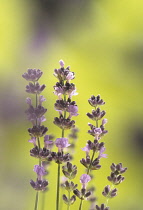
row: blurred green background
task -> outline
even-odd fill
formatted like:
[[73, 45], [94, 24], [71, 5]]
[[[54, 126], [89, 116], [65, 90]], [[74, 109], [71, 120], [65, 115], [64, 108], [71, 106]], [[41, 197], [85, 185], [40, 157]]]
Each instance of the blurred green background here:
[[[75, 72], [76, 76], [75, 82], [79, 95], [74, 97], [79, 107], [79, 115], [76, 119], [76, 124], [80, 130], [74, 161], [79, 168], [78, 174], [76, 180], [78, 183], [80, 175], [84, 172], [84, 167], [80, 165], [79, 160], [86, 155], [80, 150], [85, 144], [87, 140], [92, 139], [87, 133], [88, 128], [87, 123], [91, 122], [85, 114], [92, 110], [87, 101], [90, 96], [100, 94], [102, 98], [106, 101], [106, 105], [102, 107], [107, 113], [106, 117], [108, 120], [107, 128], [109, 132], [103, 139], [106, 143], [106, 153], [109, 158], [101, 160], [102, 166], [101, 170], [95, 172], [95, 178], [94, 182], [99, 204], [106, 201], [101, 193], [105, 185], [109, 184], [106, 178], [110, 171], [109, 167], [112, 162], [118, 163], [123, 161], [123, 166], [129, 167], [127, 173], [125, 174], [126, 180], [118, 187], [119, 191], [118, 196], [108, 203], [112, 210], [139, 210], [143, 209], [142, 191], [143, 155], [143, 99], [142, 95], [143, 87], [143, 1], [139, 0], [94, 0], [90, 1], [82, 0], [13, 0], [9, 1], [5, 0], [0, 0], [0, 11], [0, 108], [0, 135], [1, 139], [0, 154], [1, 163], [0, 178], [1, 185], [0, 210], [29, 210], [33, 209], [35, 198], [35, 191], [29, 186], [29, 179], [37, 179], [33, 170], [34, 164], [37, 164], [36, 160], [28, 155], [32, 145], [28, 143], [29, 136], [27, 130], [31, 125], [26, 119], [24, 111], [26, 109], [25, 98], [29, 96], [25, 91], [25, 85], [28, 83], [20, 76], [30, 68], [39, 68], [44, 72], [44, 76], [41, 78], [40, 83], [45, 83], [47, 87], [43, 93], [47, 100], [44, 105], [48, 108], [45, 125], [49, 128], [48, 134], [53, 134], [57, 137], [61, 136], [60, 129], [53, 125], [53, 118], [58, 115], [53, 107], [56, 97], [53, 93], [53, 87], [56, 81], [53, 75], [53, 69], [59, 67], [58, 60], [63, 59], [67, 65], [71, 65], [71, 70]], [[55, 209], [56, 171], [57, 167], [53, 163], [48, 178], [50, 191], [46, 195], [46, 209]], [[79, 203], [78, 199], [71, 209], [78, 209]], [[85, 202], [84, 209], [88, 209], [90, 205]], [[67, 209], [63, 203], [62, 210]], [[39, 208], [41, 210], [41, 202]]]

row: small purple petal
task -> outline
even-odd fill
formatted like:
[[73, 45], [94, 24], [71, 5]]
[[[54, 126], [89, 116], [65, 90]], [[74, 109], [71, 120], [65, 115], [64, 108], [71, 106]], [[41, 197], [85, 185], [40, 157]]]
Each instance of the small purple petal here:
[[35, 147], [36, 145], [36, 137], [31, 138], [33, 139], [28, 140], [28, 142], [33, 143]]
[[90, 151], [90, 148], [88, 144], [85, 144], [87, 145], [83, 148], [81, 149], [87, 153], [87, 155], [88, 155]]
[[29, 98], [26, 98], [26, 103], [31, 106], [32, 105], [32, 101], [31, 98], [27, 97]]
[[103, 154], [104, 150], [105, 152], [105, 147], [102, 147], [99, 152], [99, 154], [98, 158], [107, 158], [107, 154]]
[[46, 97], [45, 99], [44, 96], [40, 95], [39, 98], [39, 103], [41, 106], [43, 102], [46, 101]]
[[71, 145], [68, 143], [68, 139], [66, 138], [57, 138], [55, 142], [56, 146], [61, 149], [65, 148]]
[[77, 116], [78, 115], [77, 111], [78, 113], [78, 107], [74, 105], [69, 105], [68, 109], [68, 113], [69, 112], [71, 116]]
[[107, 119], [103, 119], [102, 122], [103, 127], [108, 121]]

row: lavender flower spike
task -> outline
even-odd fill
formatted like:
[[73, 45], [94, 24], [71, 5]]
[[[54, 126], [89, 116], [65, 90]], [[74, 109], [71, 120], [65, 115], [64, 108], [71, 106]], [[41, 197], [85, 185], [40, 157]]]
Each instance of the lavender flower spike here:
[[91, 177], [89, 175], [85, 174], [83, 174], [80, 178], [80, 182], [82, 183], [82, 187], [85, 189], [86, 188], [86, 184], [91, 180]]
[[55, 143], [59, 150], [59, 152], [64, 148], [68, 147], [69, 146], [71, 145], [68, 143], [68, 139], [66, 138], [57, 138], [55, 142]]

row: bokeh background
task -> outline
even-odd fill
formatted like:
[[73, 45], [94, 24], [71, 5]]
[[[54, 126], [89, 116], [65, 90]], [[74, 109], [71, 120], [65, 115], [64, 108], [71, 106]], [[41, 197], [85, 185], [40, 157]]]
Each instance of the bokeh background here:
[[[53, 93], [53, 87], [56, 81], [53, 75], [53, 69], [59, 67], [58, 60], [63, 59], [67, 65], [71, 65], [71, 70], [75, 72], [76, 76], [75, 82], [79, 95], [74, 97], [79, 107], [79, 115], [76, 119], [76, 124], [80, 130], [75, 156], [73, 163], [76, 163], [79, 169], [76, 181], [79, 182], [80, 175], [84, 172], [84, 168], [78, 161], [85, 155], [81, 149], [85, 144], [87, 139], [92, 139], [87, 133], [88, 128], [87, 123], [91, 122], [86, 115], [91, 109], [87, 101], [90, 96], [100, 94], [102, 98], [106, 101], [106, 105], [102, 107], [107, 113], [108, 123], [107, 128], [110, 133], [103, 138], [106, 143], [106, 151], [108, 158], [102, 160], [102, 169], [95, 172], [95, 179], [96, 193], [98, 197], [98, 203], [106, 202], [101, 193], [105, 185], [109, 184], [106, 178], [110, 171], [109, 168], [112, 162], [118, 163], [122, 161], [124, 166], [128, 167], [128, 171], [125, 175], [126, 179], [119, 187], [119, 195], [108, 203], [112, 210], [141, 210], [143, 205], [142, 193], [143, 155], [143, 97], [142, 99], [143, 84], [143, 1], [137, 0], [63, 0], [13, 0], [9, 1], [5, 0], [0, 0], [0, 11], [0, 125], [0, 158], [1, 162], [0, 171], [0, 195], [0, 210], [29, 210], [33, 209], [35, 198], [35, 191], [29, 186], [29, 180], [37, 178], [36, 177], [32, 167], [37, 163], [35, 159], [29, 156], [29, 152], [31, 145], [28, 141], [29, 138], [27, 130], [31, 125], [26, 119], [24, 111], [26, 109], [25, 98], [29, 96], [25, 91], [25, 87], [27, 83], [21, 76], [28, 68], [39, 68], [45, 73], [40, 82], [45, 83], [47, 87], [43, 93], [47, 100], [44, 106], [48, 108], [46, 116], [47, 120], [45, 124], [49, 129], [48, 134], [53, 134], [58, 138], [60, 135], [60, 130], [52, 123], [54, 118], [57, 114], [53, 107], [56, 97]], [[48, 178], [50, 191], [45, 196], [46, 209], [55, 210], [56, 174], [57, 166], [52, 164]], [[79, 204], [78, 200], [71, 209], [78, 209]], [[84, 202], [84, 209], [89, 209], [89, 205]], [[40, 201], [39, 210], [43, 210]], [[63, 203], [62, 210], [67, 209]], [[40, 200], [43, 199], [41, 194]]]

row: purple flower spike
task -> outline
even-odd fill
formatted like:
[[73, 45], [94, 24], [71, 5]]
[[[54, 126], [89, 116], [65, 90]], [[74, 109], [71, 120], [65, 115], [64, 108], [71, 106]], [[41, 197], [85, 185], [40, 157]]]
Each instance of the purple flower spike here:
[[62, 68], [63, 68], [65, 64], [63, 60], [60, 60], [59, 63], [61, 67]]
[[78, 114], [77, 111], [78, 113], [78, 107], [75, 105], [69, 105], [68, 110], [69, 114], [70, 112], [70, 117], [75, 116], [79, 115]]
[[69, 146], [71, 145], [68, 143], [68, 139], [66, 138], [57, 138], [55, 142], [55, 143], [59, 150], [60, 151], [64, 148], [68, 147]]
[[85, 174], [83, 174], [80, 178], [80, 182], [82, 183], [82, 187], [85, 189], [86, 188], [86, 184], [91, 180], [91, 177], [89, 175]]
[[35, 165], [34, 168], [34, 172], [36, 172], [39, 180], [41, 180], [41, 176], [43, 176], [47, 174], [47, 173], [44, 168], [44, 167], [37, 165]]
[[31, 138], [33, 139], [28, 140], [28, 142], [33, 143], [36, 148], [36, 137]]

